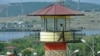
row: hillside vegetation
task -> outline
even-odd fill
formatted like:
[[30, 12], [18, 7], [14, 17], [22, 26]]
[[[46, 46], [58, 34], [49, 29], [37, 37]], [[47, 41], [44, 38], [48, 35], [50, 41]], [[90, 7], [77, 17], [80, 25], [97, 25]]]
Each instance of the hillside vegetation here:
[[[32, 53], [37, 52], [38, 54], [38, 56], [43, 56], [45, 51], [44, 50], [44, 45], [43, 47], [44, 43], [35, 42], [33, 42], [37, 40], [33, 37], [36, 37], [32, 35], [33, 36], [27, 36], [23, 38], [12, 40], [11, 41], [7, 43], [3, 42], [0, 42], [0, 54], [3, 54], [1, 55], [6, 54], [6, 50], [8, 49], [4, 49], [8, 46], [11, 45], [17, 48], [15, 48], [15, 49], [17, 53], [22, 53], [23, 50], [30, 47], [34, 49], [33, 50]], [[70, 48], [69, 49], [68, 48], [66, 53], [68, 54], [67, 52], [69, 51], [70, 51], [70, 55], [74, 50], [79, 49], [80, 51], [80, 52], [73, 55], [80, 56], [92, 56], [92, 52], [90, 48], [84, 43], [80, 42], [81, 43], [69, 43], [66, 45]], [[85, 36], [84, 35], [83, 40], [84, 38], [91, 47], [93, 44], [92, 38], [94, 39], [94, 52], [96, 56], [96, 54], [100, 49], [100, 45], [99, 47], [100, 43], [99, 44], [100, 40], [100, 35], [93, 35], [89, 36]]]
[[[71, 18], [70, 20], [71, 21], [67, 23], [69, 24], [70, 22], [70, 27], [72, 28], [79, 29], [83, 29], [94, 30], [98, 30], [99, 29], [100, 31], [100, 12], [82, 12], [86, 15], [84, 16], [76, 16]], [[24, 16], [26, 15], [22, 16], [10, 17], [0, 17], [0, 23], [8, 23], [16, 21], [20, 21], [31, 22], [34, 24], [35, 29], [40, 29], [41, 27], [41, 18], [40, 17], [30, 16]]]
[[[13, 16], [23, 15], [21, 14], [26, 15], [30, 13], [45, 7], [53, 3], [49, 2], [24, 2], [22, 3], [13, 3], [5, 5], [1, 5], [0, 7], [1, 9], [0, 10], [1, 10], [0, 15], [1, 17], [5, 17], [8, 16], [6, 17]], [[89, 3], [80, 3], [80, 9], [78, 10], [83, 10], [88, 11], [92, 9], [93, 10], [94, 10], [98, 11], [96, 10], [100, 11], [100, 5]], [[69, 1], [65, 1], [65, 3], [64, 3], [66, 7], [70, 7], [69, 8], [77, 10], [78, 8], [77, 9], [78, 5], [77, 2]]]
[[[17, 21], [22, 21], [35, 23], [34, 24], [35, 29], [40, 29], [41, 27], [41, 21], [40, 17], [30, 17], [25, 15], [28, 15], [30, 13], [45, 7], [53, 3], [49, 2], [24, 2], [22, 3], [13, 3], [6, 5], [0, 5], [0, 9], [1, 7], [0, 12], [0, 17], [1, 15], [0, 19], [0, 23], [7, 23]], [[100, 10], [100, 5], [88, 3], [80, 3], [80, 9], [78, 9], [82, 11], [85, 10], [89, 10], [92, 12], [82, 12], [86, 15], [85, 16], [77, 17], [72, 17], [71, 22], [70, 20], [70, 24], [71, 28], [86, 29], [100, 29], [100, 18], [99, 20], [100, 16], [100, 12], [98, 11], [93, 11], [96, 10]], [[77, 3], [75, 2], [69, 1], [69, 0], [65, 2], [65, 6], [72, 9], [77, 10]]]

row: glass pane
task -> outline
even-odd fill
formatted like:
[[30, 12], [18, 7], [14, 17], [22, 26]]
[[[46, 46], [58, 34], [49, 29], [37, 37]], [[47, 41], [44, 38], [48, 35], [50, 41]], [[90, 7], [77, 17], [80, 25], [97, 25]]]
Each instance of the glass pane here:
[[61, 28], [60, 24], [63, 24], [64, 28], [65, 31], [65, 19], [64, 18], [62, 19], [58, 19], [57, 22], [57, 26], [56, 31], [61, 31], [61, 29], [59, 28]]
[[44, 31], [45, 29], [45, 23], [44, 19], [41, 19], [41, 31]]
[[69, 30], [70, 30], [70, 20], [67, 20], [66, 18], [66, 31]]
[[54, 31], [54, 19], [47, 19], [47, 31]]

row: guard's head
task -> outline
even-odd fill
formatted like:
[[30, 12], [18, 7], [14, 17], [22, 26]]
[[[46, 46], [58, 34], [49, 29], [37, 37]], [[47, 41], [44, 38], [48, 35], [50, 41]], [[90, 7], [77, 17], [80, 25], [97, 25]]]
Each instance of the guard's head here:
[[60, 24], [60, 26], [63, 26], [63, 24]]

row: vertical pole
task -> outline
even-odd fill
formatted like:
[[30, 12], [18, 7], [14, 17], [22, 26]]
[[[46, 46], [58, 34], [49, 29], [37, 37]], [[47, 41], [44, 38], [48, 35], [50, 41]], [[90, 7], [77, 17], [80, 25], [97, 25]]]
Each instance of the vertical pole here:
[[46, 19], [44, 17], [44, 31], [48, 30], [47, 29], [46, 24]]
[[45, 23], [46, 25], [45, 20], [45, 19], [44, 17], [44, 32], [46, 29]]
[[65, 19], [65, 32], [66, 30], [66, 17]]
[[7, 5], [6, 13], [6, 17], [8, 17], [8, 7]]
[[54, 16], [54, 31], [58, 30], [57, 29], [57, 20]]
[[47, 27], [47, 19], [45, 19], [46, 23], [45, 21], [46, 25], [46, 32], [48, 30]]
[[70, 51], [68, 46], [66, 46], [67, 48], [67, 56], [70, 56]]
[[8, 4], [6, 8], [6, 17], [10, 16], [9, 15], [9, 8], [10, 4]]
[[55, 19], [55, 26], [56, 28], [55, 29], [57, 30], [57, 19]]
[[[44, 21], [42, 21], [42, 19], [41, 19], [41, 30], [40, 31], [42, 31], [44, 29], [42, 28], [42, 24], [44, 24]], [[43, 27], [45, 26], [43, 25]], [[43, 19], [43, 20], [45, 20]]]
[[71, 22], [69, 18], [69, 29], [67, 30], [70, 30], [70, 22]]
[[94, 37], [92, 37], [93, 44], [92, 42], [93, 48], [93, 56], [95, 56], [94, 51]]
[[21, 7], [21, 15], [23, 15], [23, 11], [24, 13], [23, 8], [23, 0], [21, 0], [21, 4], [22, 2]]
[[77, 10], [80, 10], [80, 0], [78, 0], [77, 6], [78, 4]]
[[55, 31], [57, 30], [56, 27], [57, 29], [56, 25], [57, 21], [55, 17], [54, 18], [54, 42], [55, 40]]

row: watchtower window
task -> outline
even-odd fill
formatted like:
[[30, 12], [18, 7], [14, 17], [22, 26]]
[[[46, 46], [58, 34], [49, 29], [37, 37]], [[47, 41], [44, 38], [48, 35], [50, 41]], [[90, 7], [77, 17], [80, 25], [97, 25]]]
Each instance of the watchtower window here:
[[64, 28], [64, 31], [67, 31], [69, 27], [68, 24], [67, 19], [65, 18], [44, 18], [40, 20], [42, 21], [41, 24], [41, 30], [44, 31], [61, 31], [61, 26], [60, 25], [62, 24]]
[[41, 31], [45, 31], [46, 30], [45, 27], [45, 19], [41, 19]]
[[47, 22], [47, 31], [54, 31], [54, 19], [48, 19]]
[[54, 19], [50, 18], [51, 19], [42, 19], [41, 22], [41, 30], [44, 31], [54, 31]]
[[65, 31], [66, 28], [65, 19], [61, 18], [63, 19], [57, 19], [56, 30], [57, 31], [61, 31], [61, 27], [60, 24], [62, 24], [64, 28]]

